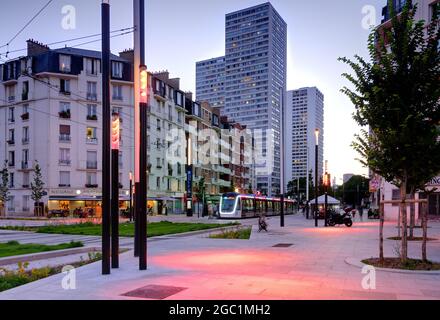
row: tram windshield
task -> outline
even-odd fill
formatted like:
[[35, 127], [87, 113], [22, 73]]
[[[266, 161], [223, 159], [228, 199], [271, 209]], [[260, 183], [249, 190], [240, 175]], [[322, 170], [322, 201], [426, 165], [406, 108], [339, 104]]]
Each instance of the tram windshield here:
[[222, 200], [221, 211], [224, 212], [229, 212], [229, 213], [233, 212], [235, 207], [236, 199], [235, 197], [224, 197]]

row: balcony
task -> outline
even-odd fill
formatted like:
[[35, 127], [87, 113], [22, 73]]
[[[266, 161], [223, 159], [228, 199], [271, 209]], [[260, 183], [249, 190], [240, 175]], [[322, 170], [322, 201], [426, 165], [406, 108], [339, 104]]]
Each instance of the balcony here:
[[15, 123], [15, 119], [13, 118], [9, 118], [8, 121], [10, 123]]
[[69, 184], [59, 184], [59, 186], [58, 184], [59, 188], [69, 188], [72, 186]]
[[30, 169], [29, 168], [29, 163], [26, 161], [22, 161], [21, 165], [21, 169], [24, 170]]
[[71, 92], [66, 90], [60, 90], [60, 94], [67, 96], [70, 96], [71, 94]]
[[24, 189], [29, 189], [30, 187], [30, 185], [28, 184], [23, 184], [22, 187]]
[[15, 145], [15, 140], [10, 139], [10, 140], [7, 141], [8, 145]]
[[25, 113], [21, 115], [21, 119], [24, 121], [28, 121], [29, 119], [29, 117], [30, 115], [28, 111], [27, 113]]
[[89, 170], [97, 170], [98, 168], [98, 162], [96, 161], [87, 161], [86, 168]]
[[87, 121], [98, 121], [98, 119], [97, 115], [88, 115], [87, 117]]
[[59, 112], [59, 117], [62, 119], [71, 119], [71, 114], [70, 110], [65, 110], [67, 111], [63, 111]]
[[121, 96], [113, 96], [112, 99], [116, 101], [123, 101], [123, 97]]
[[59, 165], [64, 166], [70, 166], [71, 164], [71, 160], [66, 160], [63, 159], [59, 160]]
[[61, 134], [59, 138], [59, 142], [66, 143], [70, 143], [71, 141], [71, 136], [66, 134]]
[[87, 93], [87, 100], [92, 101], [97, 101], [97, 94], [95, 93]]
[[30, 141], [29, 138], [23, 138], [22, 140], [22, 144], [25, 145], [29, 144]]
[[86, 140], [86, 144], [96, 145], [98, 144], [98, 140], [97, 138], [87, 137]]
[[8, 98], [8, 102], [11, 103], [11, 102], [15, 102], [16, 97], [14, 96], [9, 96]]
[[87, 184], [86, 183], [85, 188], [90, 189], [95, 189], [99, 187], [98, 184]]

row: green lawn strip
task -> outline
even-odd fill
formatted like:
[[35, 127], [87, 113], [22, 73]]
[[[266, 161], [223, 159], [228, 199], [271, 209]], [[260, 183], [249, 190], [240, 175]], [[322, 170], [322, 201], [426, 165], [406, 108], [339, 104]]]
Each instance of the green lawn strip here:
[[0, 258], [29, 254], [45, 252], [61, 250], [76, 248], [83, 247], [83, 243], [79, 242], [63, 243], [64, 244], [54, 245], [28, 244], [21, 244], [15, 241], [13, 241], [6, 243], [0, 243]]
[[[238, 225], [233, 223], [227, 224], [222, 224], [188, 223], [175, 223], [163, 221], [163, 222], [148, 223], [148, 237], [154, 237], [166, 235], [178, 234], [195, 231], [207, 230]], [[51, 234], [85, 235], [90, 236], [101, 236], [102, 228], [100, 224], [84, 223], [83, 224], [69, 225], [46, 226], [42, 227], [5, 227], [0, 229], [19, 231], [28, 231], [40, 233]], [[125, 237], [134, 237], [134, 224], [130, 223], [120, 224], [120, 236]]]

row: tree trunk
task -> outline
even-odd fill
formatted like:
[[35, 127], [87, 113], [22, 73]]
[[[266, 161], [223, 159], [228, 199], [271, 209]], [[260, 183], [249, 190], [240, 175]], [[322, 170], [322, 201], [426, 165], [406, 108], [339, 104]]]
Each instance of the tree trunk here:
[[407, 189], [407, 180], [405, 177], [402, 182], [402, 184], [400, 188], [401, 200], [401, 210], [402, 232], [402, 238], [401, 255], [400, 259], [403, 264], [407, 262], [408, 256], [408, 245], [407, 232], [408, 234], [407, 225], [407, 209], [406, 205]]
[[384, 204], [382, 203], [380, 203], [380, 262], [383, 263], [384, 261], [384, 237], [383, 233], [384, 227]]
[[398, 211], [397, 229], [398, 231], [398, 236], [400, 239], [402, 235], [401, 233], [402, 229], [402, 225], [401, 206], [399, 206]]
[[427, 224], [428, 226], [427, 211], [426, 204], [424, 203], [422, 203], [422, 223], [423, 233], [422, 252], [422, 259], [425, 263], [426, 262], [428, 261], [427, 254], [427, 244], [428, 232]]
[[[410, 208], [410, 236], [409, 234], [410, 239], [413, 239], [414, 237], [415, 219], [415, 203], [411, 203]], [[414, 200], [415, 200], [415, 193], [413, 192], [411, 192], [411, 199]]]

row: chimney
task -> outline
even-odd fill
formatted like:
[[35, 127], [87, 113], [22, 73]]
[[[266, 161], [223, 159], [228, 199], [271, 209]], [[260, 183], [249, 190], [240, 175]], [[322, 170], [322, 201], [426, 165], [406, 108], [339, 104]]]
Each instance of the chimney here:
[[28, 39], [30, 40], [27, 40], [27, 56], [31, 56], [30, 57], [39, 55], [47, 52], [51, 50], [50, 49], [48, 46], [38, 42], [32, 39]]
[[124, 59], [128, 61], [130, 61], [131, 64], [134, 64], [134, 50], [132, 49], [128, 49], [121, 52], [120, 51], [119, 56]]

